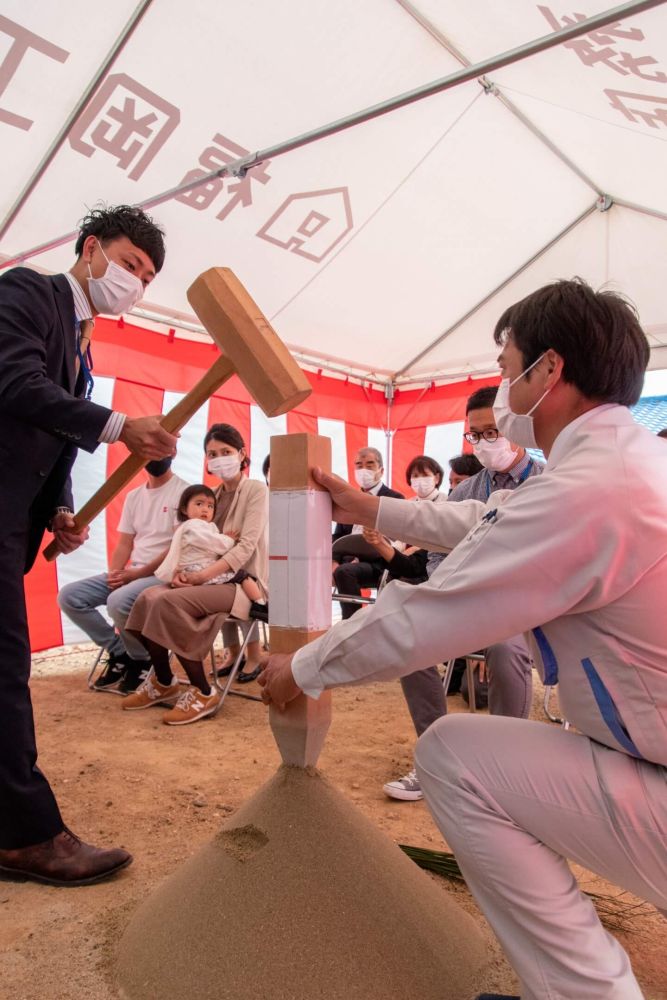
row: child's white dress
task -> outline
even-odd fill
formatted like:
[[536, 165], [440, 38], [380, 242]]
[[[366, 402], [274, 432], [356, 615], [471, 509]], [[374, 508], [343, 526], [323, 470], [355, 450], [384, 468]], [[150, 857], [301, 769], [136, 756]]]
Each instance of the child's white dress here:
[[[171, 583], [176, 572], [181, 571], [195, 572], [206, 568], [223, 556], [236, 544], [231, 537], [220, 532], [214, 523], [195, 518], [183, 522], [175, 531], [168, 554], [155, 571], [155, 575], [165, 583]], [[229, 583], [236, 573], [231, 571], [218, 575], [205, 583], [209, 584]]]

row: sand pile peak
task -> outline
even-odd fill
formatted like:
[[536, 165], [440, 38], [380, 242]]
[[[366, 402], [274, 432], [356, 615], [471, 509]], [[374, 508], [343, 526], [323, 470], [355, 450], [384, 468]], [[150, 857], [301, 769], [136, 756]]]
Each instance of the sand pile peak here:
[[474, 985], [485, 959], [482, 935], [470, 917], [315, 770], [284, 766], [229, 820], [211, 842], [171, 875], [135, 913], [121, 941], [116, 967], [121, 996], [130, 1000], [214, 1000], [415, 1000], [464, 1000], [474, 995]]

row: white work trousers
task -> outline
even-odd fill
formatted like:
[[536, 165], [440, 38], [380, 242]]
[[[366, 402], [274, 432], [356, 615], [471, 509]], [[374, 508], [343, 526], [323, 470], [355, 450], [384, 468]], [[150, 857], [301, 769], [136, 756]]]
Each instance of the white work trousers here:
[[440, 718], [418, 741], [415, 762], [426, 801], [441, 832], [455, 854], [471, 890], [497, 936], [521, 982], [521, 1000], [641, 1000], [642, 995], [623, 947], [601, 926], [592, 902], [579, 891], [566, 857], [661, 908], [667, 910], [667, 768], [635, 759], [577, 734], [536, 722], [500, 717], [458, 716]]

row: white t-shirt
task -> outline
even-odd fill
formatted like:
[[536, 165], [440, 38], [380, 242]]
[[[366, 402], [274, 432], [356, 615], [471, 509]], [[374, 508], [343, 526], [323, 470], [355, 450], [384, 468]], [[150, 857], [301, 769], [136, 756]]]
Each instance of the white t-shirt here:
[[131, 491], [126, 497], [118, 528], [119, 532], [135, 535], [130, 560], [130, 565], [142, 566], [148, 564], [169, 547], [176, 524], [176, 513], [180, 496], [189, 484], [175, 475], [167, 483], [156, 489], [149, 489], [146, 484]]

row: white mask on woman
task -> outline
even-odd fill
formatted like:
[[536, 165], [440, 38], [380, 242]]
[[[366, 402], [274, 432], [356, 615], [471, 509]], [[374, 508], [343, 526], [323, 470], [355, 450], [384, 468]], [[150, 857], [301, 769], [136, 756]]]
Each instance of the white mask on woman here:
[[208, 459], [207, 466], [209, 473], [223, 480], [232, 480], [239, 474], [241, 467], [240, 459], [238, 455], [227, 455]]
[[516, 414], [511, 408], [509, 400], [509, 394], [511, 386], [521, 379], [544, 357], [544, 352], [537, 360], [512, 381], [508, 378], [503, 379], [499, 386], [493, 407], [494, 417], [499, 430], [517, 444], [525, 448], [534, 449], [538, 447], [535, 437], [533, 413], [551, 390], [548, 388], [526, 414]]
[[410, 483], [411, 487], [420, 499], [426, 499], [435, 490], [436, 486], [435, 476], [416, 476], [411, 478]]
[[140, 279], [124, 268], [107, 258], [98, 240], [100, 249], [107, 262], [107, 267], [103, 276], [99, 278], [94, 278], [89, 264], [88, 290], [92, 304], [97, 311], [105, 314], [118, 315], [130, 311], [142, 297], [144, 289]]
[[482, 438], [478, 443], [473, 446], [473, 453], [485, 468], [493, 471], [506, 472], [516, 461], [518, 456], [517, 452], [513, 450], [509, 440], [505, 437], [499, 436], [495, 441], [489, 442]]

